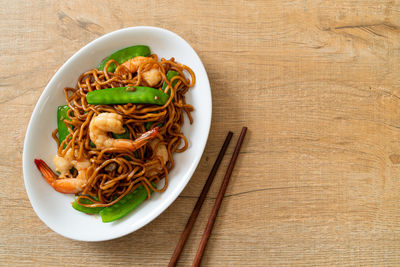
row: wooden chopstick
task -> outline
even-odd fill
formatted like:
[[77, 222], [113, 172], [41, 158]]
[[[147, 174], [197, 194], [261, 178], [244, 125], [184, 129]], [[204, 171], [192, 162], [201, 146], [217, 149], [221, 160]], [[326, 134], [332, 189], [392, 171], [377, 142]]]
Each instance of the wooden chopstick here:
[[192, 267], [198, 267], [201, 261], [203, 255], [214, 224], [220, 207], [228, 185], [234, 166], [240, 151], [241, 146], [247, 131], [247, 127], [243, 127], [241, 133], [239, 137], [233, 154], [226, 173], [222, 183], [214, 205], [213, 209], [211, 213], [206, 227], [201, 240], [198, 250], [196, 254], [193, 262]]
[[193, 227], [208, 192], [221, 162], [224, 156], [233, 134], [230, 130], [227, 135], [223, 145], [213, 166], [205, 184], [200, 195], [192, 212], [183, 231], [175, 249], [168, 265], [170, 267], [175, 266], [178, 260], [183, 249], [185, 243]]

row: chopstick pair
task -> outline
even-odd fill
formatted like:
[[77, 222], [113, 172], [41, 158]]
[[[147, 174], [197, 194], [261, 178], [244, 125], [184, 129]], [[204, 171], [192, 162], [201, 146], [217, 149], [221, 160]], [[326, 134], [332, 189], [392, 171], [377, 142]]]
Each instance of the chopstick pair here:
[[[193, 210], [183, 231], [168, 265], [170, 267], [175, 266], [183, 249], [185, 243], [192, 229], [209, 190], [221, 162], [233, 135], [233, 132], [229, 131], [222, 147], [212, 168], [205, 184]], [[234, 150], [233, 154], [216, 199], [207, 224], [205, 229], [197, 252], [194, 259], [192, 267], [197, 267], [200, 263], [203, 255], [214, 224], [225, 193], [238, 156], [248, 127], [243, 127]]]

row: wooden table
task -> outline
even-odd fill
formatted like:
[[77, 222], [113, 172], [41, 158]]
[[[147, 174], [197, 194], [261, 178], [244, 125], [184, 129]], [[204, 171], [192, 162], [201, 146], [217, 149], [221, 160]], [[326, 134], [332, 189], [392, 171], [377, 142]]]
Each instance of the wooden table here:
[[[249, 130], [203, 260], [203, 266], [286, 266], [291, 265], [360, 266], [400, 266], [400, 1], [375, 0], [339, 1], [135, 1], [7, 1], [1, 0], [1, 43], [0, 138], [1, 142], [0, 167], [0, 262], [5, 265], [67, 266], [162, 266], [166, 265], [228, 130], [236, 132], [234, 143], [242, 126], [247, 125]], [[63, 238], [45, 226], [33, 211], [24, 188], [21, 162], [25, 132], [33, 109], [46, 84], [59, 67], [82, 46], [94, 39], [113, 30], [135, 25], [152, 25], [172, 30], [186, 39], [199, 54], [208, 72], [212, 88], [213, 112], [211, 132], [203, 157], [191, 181], [178, 199], [161, 216], [137, 232], [116, 240], [96, 243], [84, 243]], [[190, 266], [229, 159], [227, 156], [221, 167], [179, 263], [180, 266]], [[227, 153], [234, 151], [232, 144]]]

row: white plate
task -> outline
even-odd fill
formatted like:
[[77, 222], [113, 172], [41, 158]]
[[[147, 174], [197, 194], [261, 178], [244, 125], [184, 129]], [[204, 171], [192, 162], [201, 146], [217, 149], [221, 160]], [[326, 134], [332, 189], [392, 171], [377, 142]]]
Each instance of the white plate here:
[[[206, 144], [211, 122], [212, 104], [210, 87], [206, 71], [199, 57], [191, 46], [177, 34], [161, 28], [143, 26], [122, 29], [105, 35], [91, 42], [76, 53], [58, 70], [44, 90], [33, 112], [27, 131], [24, 144], [23, 159], [23, 171], [26, 190], [33, 208], [38, 216], [46, 225], [59, 234], [72, 239], [86, 241], [99, 241], [117, 238], [135, 231], [150, 222], [163, 212], [178, 196], [189, 181], [198, 164]], [[64, 87], [73, 87], [81, 73], [97, 66], [101, 60], [113, 52], [120, 49], [137, 44], [148, 45], [153, 53], [165, 58], [173, 57], [178, 61], [190, 67], [196, 75], [196, 85], [187, 92], [187, 102], [193, 105], [195, 110], [192, 114], [194, 122], [191, 126], [186, 118], [182, 130], [189, 141], [189, 148], [183, 153], [173, 154], [176, 164], [169, 176], [169, 187], [164, 193], [154, 193], [150, 200], [146, 201], [131, 213], [118, 221], [111, 223], [103, 223], [98, 215], [87, 215], [73, 209], [70, 204], [73, 200], [73, 196], [59, 193], [49, 186], [41, 176], [34, 163], [35, 158], [42, 159], [54, 168], [52, 159], [56, 152], [56, 145], [51, 137], [51, 133], [56, 127], [56, 106], [66, 104], [63, 92]]]

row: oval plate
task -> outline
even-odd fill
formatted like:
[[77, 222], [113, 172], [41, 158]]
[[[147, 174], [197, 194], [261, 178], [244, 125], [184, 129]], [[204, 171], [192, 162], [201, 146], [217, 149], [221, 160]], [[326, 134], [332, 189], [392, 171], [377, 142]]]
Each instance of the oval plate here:
[[[172, 32], [161, 28], [143, 26], [122, 29], [107, 34], [89, 43], [72, 56], [56, 73], [45, 88], [36, 105], [26, 132], [23, 154], [23, 171], [26, 190], [32, 206], [37, 215], [46, 225], [59, 234], [68, 238], [84, 241], [101, 241], [117, 238], [133, 232], [147, 224], [158, 216], [177, 198], [191, 178], [200, 160], [206, 144], [210, 128], [212, 109], [211, 91], [206, 71], [199, 57], [194, 50], [184, 39]], [[117, 50], [137, 44], [148, 45], [159, 57], [169, 58], [173, 57], [179, 62], [192, 68], [196, 76], [196, 84], [186, 95], [187, 102], [193, 105], [195, 109], [192, 114], [194, 122], [191, 126], [186, 118], [182, 130], [189, 141], [189, 147], [184, 153], [174, 153], [176, 165], [169, 175], [169, 184], [167, 190], [162, 193], [154, 193], [150, 200], [146, 201], [127, 216], [113, 223], [103, 223], [98, 215], [88, 215], [74, 210], [71, 206], [74, 196], [58, 193], [46, 183], [34, 164], [34, 158], [42, 159], [54, 169], [52, 159], [56, 152], [57, 147], [50, 134], [56, 127], [56, 106], [66, 104], [63, 88], [75, 86], [78, 78], [81, 73], [98, 66], [102, 59]]]

